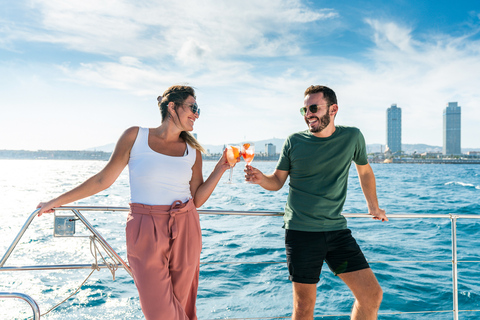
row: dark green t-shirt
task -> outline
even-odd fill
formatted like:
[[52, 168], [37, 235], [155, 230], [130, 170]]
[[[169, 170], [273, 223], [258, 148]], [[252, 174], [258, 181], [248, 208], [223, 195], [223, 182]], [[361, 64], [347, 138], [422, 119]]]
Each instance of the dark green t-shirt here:
[[359, 165], [364, 165], [368, 163], [364, 138], [359, 129], [352, 127], [336, 126], [336, 130], [330, 137], [320, 138], [315, 136], [307, 130], [293, 134], [286, 139], [276, 168], [280, 170], [289, 171], [290, 180], [289, 185], [289, 192], [285, 209], [284, 221], [286, 229], [305, 231], [333, 231], [347, 228], [346, 220], [341, 214], [346, 197], [347, 191], [348, 174], [352, 161]]

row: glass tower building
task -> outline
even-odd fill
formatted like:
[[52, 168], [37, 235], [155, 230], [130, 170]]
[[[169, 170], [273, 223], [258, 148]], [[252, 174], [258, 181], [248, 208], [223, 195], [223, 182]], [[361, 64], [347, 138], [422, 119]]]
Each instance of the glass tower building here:
[[394, 154], [396, 153], [400, 153], [402, 149], [401, 134], [401, 108], [398, 108], [396, 104], [392, 104], [390, 108], [387, 109], [386, 141], [386, 145], [390, 151]]
[[274, 144], [270, 143], [266, 144], [265, 145], [265, 152], [267, 155], [268, 156], [275, 156], [276, 152], [276, 146]]
[[449, 102], [444, 110], [443, 115], [443, 155], [461, 155], [461, 108], [457, 102]]

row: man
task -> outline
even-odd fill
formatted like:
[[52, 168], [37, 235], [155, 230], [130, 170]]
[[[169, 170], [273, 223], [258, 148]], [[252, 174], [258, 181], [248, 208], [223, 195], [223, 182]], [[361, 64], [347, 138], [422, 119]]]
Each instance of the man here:
[[351, 162], [355, 162], [361, 186], [366, 199], [369, 213], [377, 220], [388, 221], [385, 211], [379, 208], [376, 193], [375, 177], [372, 169], [368, 163], [364, 138], [360, 131], [353, 127], [335, 126], [334, 121], [338, 108], [336, 96], [333, 90], [324, 86], [311, 86], [305, 91], [304, 106], [301, 111], [309, 130], [293, 134], [285, 141], [279, 161], [273, 174], [267, 176], [254, 167], [249, 166], [245, 169], [247, 181], [258, 184], [267, 190], [278, 191], [290, 175], [289, 190], [284, 218], [285, 239], [288, 270], [293, 286], [293, 312], [292, 319], [313, 319], [316, 296], [316, 289], [324, 259], [332, 271], [344, 281], [355, 296], [351, 319], [376, 319], [383, 293], [381, 287], [347, 226], [346, 220], [341, 214], [346, 197], [348, 174]]

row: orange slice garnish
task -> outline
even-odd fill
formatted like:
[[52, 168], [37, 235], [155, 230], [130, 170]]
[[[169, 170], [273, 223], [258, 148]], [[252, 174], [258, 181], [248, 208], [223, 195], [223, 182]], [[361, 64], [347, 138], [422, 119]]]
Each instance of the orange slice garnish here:
[[239, 158], [240, 156], [240, 154], [239, 149], [233, 146], [232, 145], [232, 149], [234, 154], [234, 158]]

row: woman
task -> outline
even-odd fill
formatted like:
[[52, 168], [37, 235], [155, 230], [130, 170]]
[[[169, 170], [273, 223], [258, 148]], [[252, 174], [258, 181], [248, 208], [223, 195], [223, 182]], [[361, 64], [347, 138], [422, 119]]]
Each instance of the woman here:
[[190, 133], [200, 112], [196, 103], [194, 89], [187, 86], [171, 86], [158, 99], [162, 120], [161, 125], [156, 128], [146, 128], [132, 127], [126, 130], [120, 138], [110, 159], [104, 169], [77, 187], [48, 202], [39, 204], [39, 217], [42, 213], [53, 212], [53, 208], [93, 195], [111, 186], [126, 166], [129, 166], [131, 196], [130, 212], [128, 216], [126, 230], [127, 256], [139, 294], [142, 310], [147, 320], [157, 319], [186, 320], [197, 319], [195, 306], [198, 284], [201, 244], [201, 233], [198, 214], [196, 208], [202, 206], [209, 197], [223, 174], [230, 167], [226, 159], [225, 152], [206, 181], [203, 180], [201, 154], [204, 150]]

